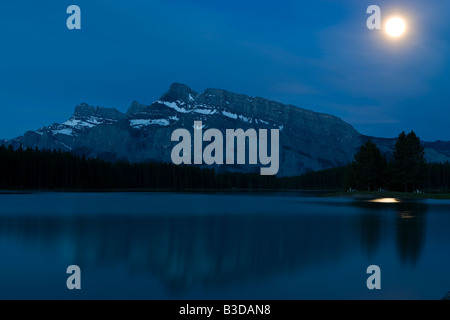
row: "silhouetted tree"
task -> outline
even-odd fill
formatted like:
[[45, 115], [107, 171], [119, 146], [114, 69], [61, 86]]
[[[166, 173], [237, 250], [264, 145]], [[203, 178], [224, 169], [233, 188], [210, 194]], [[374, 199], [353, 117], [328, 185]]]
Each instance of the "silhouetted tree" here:
[[385, 184], [384, 178], [386, 170], [386, 160], [376, 145], [371, 141], [369, 140], [361, 146], [355, 157], [355, 161], [353, 162], [354, 180], [357, 188], [366, 188], [368, 192]]
[[394, 185], [401, 185], [406, 193], [407, 192], [423, 186], [426, 176], [425, 160], [424, 155], [424, 150], [419, 139], [412, 130], [407, 136], [404, 131], [399, 136], [395, 146], [395, 150], [393, 156], [392, 169], [392, 177], [394, 180]]

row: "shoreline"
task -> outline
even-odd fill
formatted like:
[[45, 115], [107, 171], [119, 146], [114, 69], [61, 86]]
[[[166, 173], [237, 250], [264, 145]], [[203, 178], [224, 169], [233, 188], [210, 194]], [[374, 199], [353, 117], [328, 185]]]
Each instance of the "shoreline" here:
[[450, 193], [413, 193], [382, 191], [384, 192], [376, 191], [371, 192], [367, 191], [352, 192], [325, 190], [308, 190], [286, 189], [243, 189], [239, 188], [225, 189], [171, 189], [167, 188], [147, 189], [141, 189], [137, 188], [135, 189], [55, 189], [5, 190], [0, 190], [0, 195], [48, 193], [140, 193], [138, 192], [147, 193], [218, 193], [295, 193], [310, 194], [317, 197], [332, 198], [332, 197], [341, 198], [349, 198], [357, 200], [371, 200], [383, 198], [393, 198], [401, 200], [420, 200], [427, 199], [450, 200]]
[[360, 192], [343, 192], [327, 193], [320, 196], [325, 197], [340, 197], [351, 198], [359, 200], [370, 200], [384, 198], [393, 198], [401, 200], [422, 200], [427, 199], [446, 200], [450, 200], [450, 193], [407, 193], [403, 192], [383, 191], [382, 192], [378, 191], [371, 192], [367, 191], [362, 191]]

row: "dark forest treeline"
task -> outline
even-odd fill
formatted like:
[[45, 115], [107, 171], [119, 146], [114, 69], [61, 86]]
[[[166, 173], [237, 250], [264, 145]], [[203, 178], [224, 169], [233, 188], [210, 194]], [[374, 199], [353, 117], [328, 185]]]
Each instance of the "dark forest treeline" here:
[[[283, 178], [279, 178], [278, 183], [280, 187], [290, 189], [317, 190], [347, 190], [350, 188], [362, 191], [368, 190], [363, 187], [358, 189], [351, 182], [353, 171], [351, 163], [347, 166], [344, 166], [320, 171], [307, 173], [301, 176]], [[450, 193], [450, 162], [443, 163], [427, 163], [424, 167], [424, 171], [425, 180], [420, 189], [421, 191], [441, 193]], [[404, 191], [402, 187], [396, 187], [392, 177], [389, 171], [385, 180], [384, 187], [379, 187], [384, 190], [393, 191]], [[371, 190], [376, 192], [376, 189]]]
[[450, 162], [442, 163], [434, 163], [426, 164], [426, 190], [429, 191], [444, 193], [450, 193]]
[[352, 189], [369, 191], [378, 190], [398, 191], [407, 192], [422, 192], [429, 191], [447, 192], [449, 187], [449, 163], [439, 164], [426, 164], [424, 149], [419, 137], [412, 131], [407, 134], [403, 132], [398, 136], [392, 157], [388, 160], [373, 142], [369, 140], [360, 147], [354, 158], [354, 160], [347, 168], [347, 173], [345, 177], [345, 186]]
[[307, 189], [339, 189], [363, 191], [375, 191], [379, 190], [403, 192], [429, 192], [448, 193], [450, 188], [450, 163], [426, 163], [424, 149], [418, 136], [412, 130], [409, 134], [401, 133], [397, 139], [392, 157], [388, 161], [386, 157], [370, 139], [360, 147], [354, 157], [354, 161], [343, 167], [311, 173], [295, 178], [288, 178], [291, 187]]
[[450, 188], [450, 163], [426, 163], [424, 149], [418, 136], [412, 131], [407, 134], [403, 132], [398, 136], [392, 157], [388, 161], [386, 157], [370, 139], [360, 147], [354, 157], [354, 161], [343, 167], [310, 173], [296, 178], [288, 178], [290, 187], [308, 189], [336, 189], [364, 191], [374, 191], [378, 190], [408, 192], [429, 192], [448, 193]]
[[337, 167], [333, 168], [319, 171], [309, 172], [304, 174], [300, 176], [278, 178], [279, 186], [286, 189], [311, 190], [344, 190], [346, 187], [346, 181], [348, 174], [348, 167]]
[[[11, 146], [7, 148], [0, 146], [0, 189], [40, 189], [49, 190], [66, 189], [70, 190], [145, 189], [171, 189], [175, 190], [192, 189], [276, 189], [319, 190], [347, 190], [354, 179], [354, 164], [315, 172], [310, 172], [300, 176], [277, 178], [273, 176], [262, 176], [257, 173], [252, 174], [232, 173], [217, 174], [214, 169], [202, 168], [194, 166], [180, 166], [164, 163], [144, 163], [110, 162], [97, 159], [77, 156], [69, 152], [42, 150], [27, 148], [14, 150]], [[441, 192], [448, 192], [450, 188], [450, 162], [440, 164], [425, 164], [423, 168], [425, 180], [422, 190]]]
[[254, 189], [274, 189], [278, 187], [276, 178], [251, 174], [234, 173], [216, 174], [214, 169], [202, 168], [194, 166], [178, 166], [166, 163], [151, 163], [109, 162], [93, 158], [80, 157], [69, 152], [32, 149], [30, 148], [14, 150], [11, 145], [7, 148], [0, 146], [0, 189], [47, 189], [51, 190], [58, 189], [229, 189], [233, 188]]
[[157, 188], [188, 188], [211, 187], [214, 182], [214, 172], [208, 169], [202, 170], [195, 167], [177, 167], [173, 165], [160, 163], [141, 163], [131, 164], [127, 162], [109, 162], [97, 159], [80, 157], [68, 152], [31, 149], [32, 148], [14, 150], [11, 146], [7, 148], [0, 146], [0, 188], [25, 189], [72, 189]]

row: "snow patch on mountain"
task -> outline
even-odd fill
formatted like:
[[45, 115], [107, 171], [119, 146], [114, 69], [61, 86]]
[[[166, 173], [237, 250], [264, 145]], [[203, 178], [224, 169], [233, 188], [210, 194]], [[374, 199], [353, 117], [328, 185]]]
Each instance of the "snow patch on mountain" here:
[[158, 101], [157, 103], [164, 105], [172, 109], [173, 109], [178, 112], [183, 113], [189, 113], [193, 110], [188, 110], [182, 107], [179, 107], [177, 103], [176, 102]]
[[169, 126], [170, 122], [166, 119], [133, 119], [131, 120], [130, 121], [130, 126], [132, 126], [134, 128], [141, 128], [145, 126], [151, 125], [168, 126]]
[[[251, 116], [235, 113], [220, 107], [215, 107], [208, 104], [203, 103], [199, 103], [195, 104], [195, 99], [189, 94], [189, 103], [179, 100], [174, 101], [176, 102], [171, 102], [160, 100], [155, 103], [157, 103], [165, 106], [176, 111], [176, 112], [185, 114], [190, 113], [194, 113], [203, 115], [207, 116], [211, 116], [219, 113], [226, 117], [235, 120], [239, 120], [251, 124], [255, 122], [256, 124], [261, 123], [266, 125], [270, 125], [269, 122], [259, 119], [255, 119]], [[228, 101], [224, 102], [229, 105]], [[209, 94], [210, 97], [214, 95]], [[279, 126], [274, 124], [273, 124], [275, 126]]]
[[201, 126], [199, 125], [193, 125], [193, 128], [196, 130], [201, 130], [205, 128], [207, 126], [203, 124]]
[[80, 120], [71, 118], [62, 124], [71, 127], [79, 128], [82, 127], [86, 127], [91, 128], [95, 126], [94, 124]]
[[84, 118], [73, 117], [63, 123], [62, 122], [62, 126], [70, 127], [78, 130], [82, 130], [88, 128], [92, 128], [98, 125], [105, 124], [109, 124], [113, 123], [117, 121], [116, 119], [102, 118], [91, 116], [92, 117]]
[[251, 118], [246, 117], [242, 115], [239, 115], [239, 119], [243, 121], [248, 123], [252, 123], [253, 119]]
[[237, 118], [238, 120], [238, 115], [227, 111], [222, 111], [222, 114], [225, 116], [236, 120]]
[[216, 113], [216, 110], [208, 109], [197, 108], [193, 110], [193, 112], [206, 115], [212, 115]]
[[53, 130], [52, 133], [56, 135], [56, 134], [60, 134], [64, 135], [73, 136], [73, 130], [68, 128], [62, 128], [64, 129]]
[[64, 143], [61, 141], [57, 141], [57, 143], [58, 143], [64, 147], [69, 150], [72, 150], [72, 148], [68, 146]]

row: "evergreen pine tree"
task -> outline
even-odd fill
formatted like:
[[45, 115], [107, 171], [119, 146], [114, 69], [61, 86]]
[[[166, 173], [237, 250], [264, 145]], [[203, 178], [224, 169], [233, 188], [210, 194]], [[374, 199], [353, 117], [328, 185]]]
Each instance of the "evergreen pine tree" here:
[[368, 140], [365, 144], [362, 145], [355, 156], [355, 160], [353, 164], [354, 175], [355, 183], [358, 188], [367, 189], [368, 192], [384, 185], [385, 181], [384, 176], [386, 169], [386, 160], [376, 145], [372, 141]]
[[425, 181], [426, 175], [425, 161], [424, 154], [424, 150], [419, 139], [412, 130], [407, 136], [403, 131], [399, 136], [395, 146], [395, 150], [393, 156], [393, 165], [392, 163], [394, 184], [401, 185], [404, 191], [407, 192], [422, 187]]

